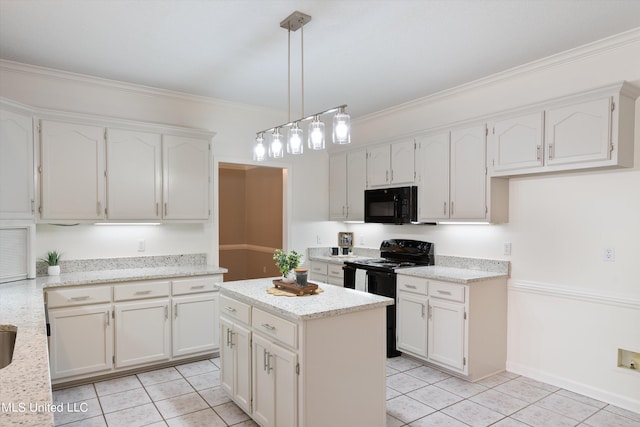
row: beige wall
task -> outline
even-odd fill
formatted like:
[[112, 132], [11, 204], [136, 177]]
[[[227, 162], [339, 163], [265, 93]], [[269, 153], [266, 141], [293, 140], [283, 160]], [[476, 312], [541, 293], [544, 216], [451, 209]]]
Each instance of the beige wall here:
[[220, 265], [230, 270], [225, 276], [225, 281], [277, 276], [279, 273], [272, 258], [274, 249], [283, 247], [283, 172], [281, 168], [259, 167], [240, 167], [220, 163], [219, 168], [219, 225], [220, 247]]

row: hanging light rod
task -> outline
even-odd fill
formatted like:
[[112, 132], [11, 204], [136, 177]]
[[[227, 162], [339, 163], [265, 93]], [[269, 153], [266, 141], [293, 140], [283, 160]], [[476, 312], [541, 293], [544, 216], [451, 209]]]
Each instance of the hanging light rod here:
[[[314, 150], [321, 150], [325, 148], [325, 124], [320, 120], [320, 116], [336, 112], [333, 118], [333, 134], [332, 139], [334, 144], [350, 144], [350, 117], [346, 112], [346, 103], [311, 115], [304, 114], [304, 25], [311, 21], [312, 16], [296, 11], [280, 22], [280, 27], [287, 30], [288, 34], [288, 122], [274, 127], [257, 132], [253, 154], [254, 160], [261, 161], [265, 160], [267, 156], [274, 158], [283, 158], [286, 144], [286, 152], [290, 154], [302, 154], [304, 146], [304, 131], [298, 126], [301, 122], [312, 119], [308, 129], [308, 148]], [[301, 40], [301, 118], [296, 120], [291, 120], [291, 33], [296, 31], [300, 28]], [[265, 134], [271, 135], [271, 143], [267, 145], [264, 140]], [[289, 128], [288, 135], [284, 135], [280, 130], [284, 128]]]
[[338, 111], [341, 109], [345, 110], [348, 105], [344, 104], [343, 105], [337, 106], [323, 111], [318, 113], [312, 114], [302, 118], [279, 125], [275, 126], [271, 128], [256, 132], [256, 135], [263, 133], [268, 133], [272, 132], [277, 128], [282, 128], [291, 126], [295, 123], [306, 121], [315, 117], [320, 116]]

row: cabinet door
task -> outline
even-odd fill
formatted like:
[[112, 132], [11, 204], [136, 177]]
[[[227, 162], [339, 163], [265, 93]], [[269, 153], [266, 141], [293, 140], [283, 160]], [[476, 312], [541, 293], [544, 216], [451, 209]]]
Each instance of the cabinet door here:
[[428, 346], [428, 357], [429, 361], [442, 365], [445, 367], [463, 371], [465, 367], [465, 359], [464, 355], [465, 347], [465, 305], [440, 300], [432, 297], [429, 301]]
[[104, 218], [104, 186], [105, 165], [104, 128], [101, 127], [43, 120], [40, 122], [41, 140], [41, 219], [99, 220]]
[[450, 163], [451, 167], [450, 180], [450, 218], [466, 220], [485, 220], [487, 212], [486, 195], [486, 127], [483, 125], [464, 129], [455, 130], [451, 132], [451, 156]]
[[169, 220], [207, 220], [209, 216], [209, 166], [210, 160], [209, 141], [205, 140], [169, 135], [163, 135], [163, 218]]
[[413, 184], [415, 180], [415, 143], [413, 139], [406, 141], [391, 143], [391, 173], [390, 182], [395, 185], [403, 185]]
[[426, 297], [405, 292], [398, 292], [398, 298], [397, 321], [397, 348], [401, 351], [405, 351], [417, 356], [423, 357], [427, 358], [427, 323], [426, 312], [428, 307]]
[[545, 128], [546, 132], [547, 156], [547, 165], [558, 165], [606, 160], [610, 159], [611, 141], [611, 98], [607, 97], [596, 100], [585, 102], [564, 107], [548, 109], [546, 113], [546, 121]]
[[208, 293], [200, 295], [177, 297], [173, 297], [173, 316], [172, 339], [173, 348], [172, 355], [177, 356], [206, 352], [212, 352], [219, 347], [218, 293]]
[[116, 367], [119, 368], [170, 359], [170, 342], [169, 299], [157, 299], [157, 300], [115, 304], [115, 343], [116, 347], [115, 358]]
[[347, 154], [346, 168], [347, 178], [347, 219], [351, 221], [364, 221], [364, 192], [366, 188], [366, 152], [362, 149], [361, 151], [351, 152]]
[[296, 370], [297, 358], [296, 354], [274, 343], [255, 333], [253, 340], [253, 417], [263, 427], [274, 426], [293, 427], [297, 425], [297, 375]]
[[230, 396], [234, 396], [234, 380], [235, 364], [234, 349], [231, 345], [231, 334], [233, 330], [233, 323], [224, 317], [220, 317], [220, 359], [221, 365], [220, 370], [221, 388]]
[[426, 222], [449, 218], [449, 177], [450, 173], [449, 162], [449, 132], [431, 135], [418, 138], [417, 162], [418, 176], [418, 189], [419, 193], [418, 200], [419, 205], [418, 212], [418, 220]]
[[33, 129], [32, 118], [29, 114], [14, 112], [0, 105], [0, 219], [33, 219], [35, 206], [34, 188], [33, 147]]
[[161, 162], [161, 134], [114, 129], [108, 129], [106, 142], [107, 164], [107, 218], [112, 219], [145, 220], [157, 220], [161, 218], [160, 212], [162, 179]]
[[347, 215], [347, 166], [346, 161], [347, 157], [345, 153], [334, 155], [329, 158], [329, 220], [335, 220], [346, 219]]
[[247, 328], [232, 321], [224, 317], [220, 317], [221, 333], [220, 355], [221, 359], [221, 386], [232, 398], [237, 405], [247, 413], [251, 413], [251, 332]]
[[366, 173], [367, 177], [367, 188], [369, 188], [386, 185], [390, 183], [390, 173], [391, 165], [390, 148], [388, 144], [367, 149]]
[[110, 305], [93, 305], [63, 309], [49, 309], [49, 316], [51, 332], [50, 349], [50, 366], [52, 379], [57, 379], [105, 371], [112, 369], [113, 345], [113, 330]]
[[543, 166], [544, 112], [537, 112], [524, 116], [496, 121], [491, 127], [491, 137], [490, 152], [492, 157], [491, 162], [492, 170], [497, 173], [508, 171], [513, 172], [525, 172], [531, 168]]

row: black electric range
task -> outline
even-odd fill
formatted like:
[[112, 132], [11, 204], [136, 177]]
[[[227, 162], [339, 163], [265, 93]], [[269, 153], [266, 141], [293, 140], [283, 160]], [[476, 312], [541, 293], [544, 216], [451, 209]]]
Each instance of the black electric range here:
[[[344, 287], [362, 290], [371, 293], [396, 299], [396, 269], [434, 265], [434, 244], [429, 242], [403, 239], [391, 239], [382, 241], [380, 248], [381, 258], [348, 261], [344, 262]], [[396, 305], [387, 306], [387, 357], [393, 357], [401, 355], [395, 347]], [[359, 274], [358, 270], [362, 270]]]

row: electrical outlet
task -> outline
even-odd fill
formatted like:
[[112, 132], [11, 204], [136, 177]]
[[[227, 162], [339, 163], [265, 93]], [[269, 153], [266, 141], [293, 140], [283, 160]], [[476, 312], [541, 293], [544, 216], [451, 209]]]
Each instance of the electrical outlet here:
[[503, 251], [505, 256], [507, 256], [511, 255], [512, 247], [512, 246], [511, 242], [505, 242], [504, 244]]
[[605, 247], [603, 251], [603, 261], [608, 262], [614, 262], [615, 260], [615, 248], [611, 247]]
[[144, 252], [146, 247], [145, 240], [143, 239], [138, 239], [137, 244], [138, 242], [138, 251], [140, 252]]

